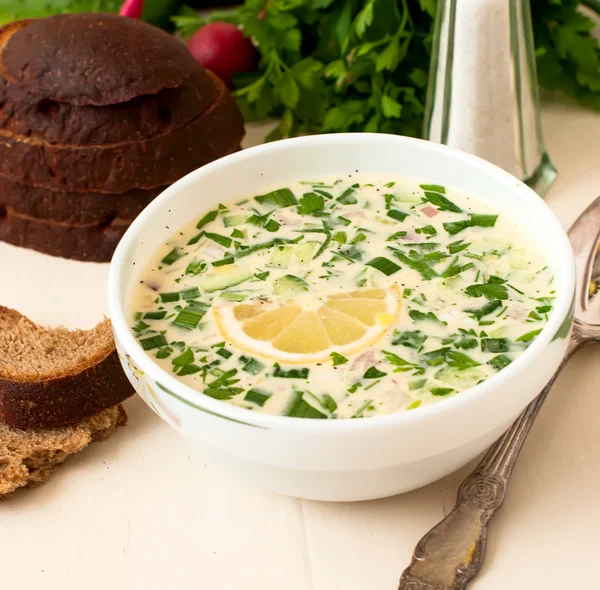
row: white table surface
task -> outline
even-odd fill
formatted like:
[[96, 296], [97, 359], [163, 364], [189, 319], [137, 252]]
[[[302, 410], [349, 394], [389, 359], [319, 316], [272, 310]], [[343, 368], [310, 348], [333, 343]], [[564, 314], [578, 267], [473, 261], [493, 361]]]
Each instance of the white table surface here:
[[[13, 590], [108, 590], [394, 590], [419, 538], [453, 505], [456, 489], [468, 468], [421, 490], [385, 500], [350, 504], [334, 504], [295, 500], [253, 488], [188, 450], [185, 443], [136, 397], [126, 403], [131, 423], [106, 442], [95, 444], [60, 468], [47, 484], [37, 489], [22, 491], [0, 504], [0, 587]], [[560, 377], [534, 428], [516, 469], [505, 505], [492, 528], [485, 569], [472, 587], [478, 590], [600, 588], [600, 561], [597, 555], [600, 515], [598, 487], [600, 483], [600, 393], [595, 381], [600, 379], [600, 351], [590, 348], [579, 353]], [[86, 264], [53, 258], [0, 243], [0, 303], [17, 309], [39, 323], [91, 328], [106, 311], [105, 286], [108, 265]], [[547, 147], [561, 174], [546, 199], [566, 228], [600, 191], [600, 116], [559, 100], [544, 101], [544, 125]], [[260, 142], [264, 129], [251, 128], [246, 145]]]

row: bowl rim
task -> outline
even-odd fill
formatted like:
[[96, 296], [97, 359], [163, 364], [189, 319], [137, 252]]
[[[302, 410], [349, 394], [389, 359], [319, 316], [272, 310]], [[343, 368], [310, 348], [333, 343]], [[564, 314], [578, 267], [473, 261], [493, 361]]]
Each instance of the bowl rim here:
[[[118, 244], [110, 264], [108, 279], [108, 306], [115, 337], [141, 370], [191, 404], [232, 421], [273, 430], [290, 429], [303, 432], [326, 433], [360, 431], [401, 427], [405, 423], [420, 424], [457, 411], [476, 400], [492, 395], [516, 375], [527, 369], [530, 364], [540, 360], [540, 356], [552, 340], [573, 308], [575, 292], [575, 262], [568, 236], [557, 218], [545, 201], [524, 183], [494, 164], [458, 149], [424, 140], [391, 134], [367, 133], [342, 133], [305, 136], [258, 145], [221, 158], [190, 173], [173, 184], [152, 201], [132, 223]], [[549, 320], [533, 343], [510, 365], [481, 383], [456, 395], [422, 407], [415, 411], [394, 413], [354, 420], [312, 420], [250, 411], [209, 397], [182, 382], [162, 368], [143, 350], [131, 331], [125, 316], [125, 303], [120, 296], [123, 269], [129, 253], [148, 220], [181, 190], [200, 181], [204, 176], [222, 168], [235, 167], [238, 162], [284, 149], [313, 144], [322, 145], [351, 142], [358, 145], [364, 140], [395, 143], [406, 148], [417, 144], [432, 152], [446, 152], [467, 168], [478, 168], [488, 173], [490, 180], [503, 178], [515, 185], [515, 191], [519, 191], [519, 197], [539, 208], [538, 223], [545, 223], [554, 232], [564, 255], [559, 262], [562, 273], [562, 283]]]

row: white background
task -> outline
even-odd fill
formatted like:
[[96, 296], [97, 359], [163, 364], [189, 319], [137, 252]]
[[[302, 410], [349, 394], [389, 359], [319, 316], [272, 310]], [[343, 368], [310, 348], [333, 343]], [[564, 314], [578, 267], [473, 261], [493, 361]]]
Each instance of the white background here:
[[[418, 491], [385, 500], [344, 505], [301, 501], [254, 489], [189, 451], [184, 442], [136, 397], [126, 404], [131, 423], [108, 441], [94, 445], [62, 466], [47, 484], [37, 489], [22, 491], [0, 504], [0, 587], [10, 589], [85, 590], [197, 590], [394, 590], [419, 538], [453, 506], [456, 489], [469, 468]], [[561, 375], [528, 440], [513, 477], [504, 508], [493, 524], [485, 568], [473, 586], [476, 590], [600, 588], [599, 532], [600, 440], [600, 349], [590, 348], [580, 352]], [[105, 285], [108, 265], [85, 264], [53, 258], [0, 243], [0, 304], [12, 306], [42, 324], [87, 328], [95, 324], [106, 310]], [[551, 99], [544, 102], [545, 143], [561, 174], [546, 198], [566, 229], [600, 190], [600, 115]], [[253, 127], [244, 146], [260, 142], [265, 128]]]

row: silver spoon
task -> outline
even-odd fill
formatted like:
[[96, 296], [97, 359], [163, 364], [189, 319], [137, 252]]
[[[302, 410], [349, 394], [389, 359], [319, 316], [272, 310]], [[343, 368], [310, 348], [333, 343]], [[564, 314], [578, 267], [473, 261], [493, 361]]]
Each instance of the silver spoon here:
[[410, 565], [404, 571], [399, 582], [399, 590], [464, 590], [468, 584], [480, 571], [484, 559], [489, 522], [502, 505], [514, 466], [528, 434], [554, 382], [570, 358], [582, 345], [600, 341], [600, 298], [589, 299], [589, 289], [596, 254], [600, 237], [600, 196], [580, 216], [569, 231], [569, 236], [575, 257], [577, 274], [574, 324], [566, 354], [561, 364], [547, 385], [527, 407], [511, 427], [489, 450], [459, 488], [456, 503], [452, 511], [423, 537], [417, 545]]

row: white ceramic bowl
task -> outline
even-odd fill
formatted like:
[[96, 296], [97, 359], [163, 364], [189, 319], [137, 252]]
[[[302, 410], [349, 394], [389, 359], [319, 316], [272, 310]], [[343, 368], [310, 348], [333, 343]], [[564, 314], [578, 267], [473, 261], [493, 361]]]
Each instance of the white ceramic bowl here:
[[[112, 261], [109, 278], [109, 305], [119, 354], [131, 382], [145, 401], [186, 439], [266, 488], [298, 497], [334, 501], [363, 500], [393, 495], [423, 486], [459, 468], [485, 450], [502, 433], [548, 381], [564, 355], [572, 322], [575, 283], [573, 255], [566, 234], [548, 206], [528, 187], [498, 167], [460, 151], [424, 141], [383, 134], [338, 134], [306, 137], [262, 145], [226, 157], [193, 172], [165, 191], [140, 214], [122, 239]], [[549, 322], [530, 347], [511, 365], [478, 386], [449, 399], [409, 412], [362, 419], [326, 421], [257, 414], [213, 399], [185, 385], [156, 365], [135, 340], [124, 312], [132, 287], [156, 249], [178, 228], [219, 203], [247, 194], [260, 194], [266, 188], [300, 178], [340, 175], [357, 170], [366, 174], [421, 177], [475, 194], [518, 222], [543, 249], [554, 274], [558, 292]]]

